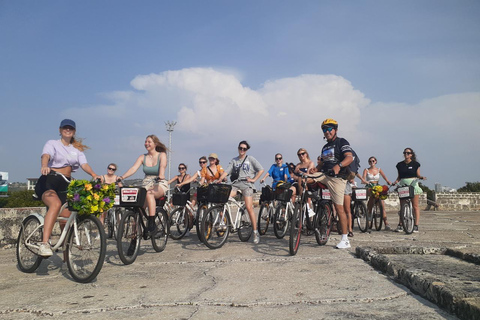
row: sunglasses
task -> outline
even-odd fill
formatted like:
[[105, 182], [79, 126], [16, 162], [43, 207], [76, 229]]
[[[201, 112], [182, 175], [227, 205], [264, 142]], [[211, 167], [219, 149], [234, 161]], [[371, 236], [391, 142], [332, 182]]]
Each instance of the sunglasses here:
[[370, 160], [367, 162], [372, 163], [377, 162], [374, 160]]
[[410, 155], [413, 153], [411, 152], [403, 152], [404, 155]]
[[282, 160], [282, 157], [277, 157], [279, 158], [275, 158], [275, 160]]
[[327, 127], [322, 129], [324, 133], [329, 132], [330, 132], [334, 129], [331, 127]]
[[116, 171], [116, 168], [114, 168], [108, 167], [108, 170], [115, 171]]
[[238, 146], [238, 150], [243, 151], [247, 151], [248, 149], [247, 148], [239, 147]]
[[206, 164], [208, 162], [206, 161], [199, 161], [200, 164]]
[[179, 167], [178, 170], [185, 170], [187, 168], [183, 167]]
[[297, 154], [299, 157], [305, 155], [306, 153], [307, 152], [302, 152]]

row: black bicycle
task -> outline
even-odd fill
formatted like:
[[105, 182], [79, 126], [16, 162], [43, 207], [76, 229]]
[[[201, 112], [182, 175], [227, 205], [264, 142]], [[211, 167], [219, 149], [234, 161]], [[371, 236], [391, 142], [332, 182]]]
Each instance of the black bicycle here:
[[260, 199], [260, 208], [258, 216], [258, 220], [257, 225], [260, 235], [265, 235], [268, 229], [270, 222], [274, 221], [274, 206], [275, 208], [273, 191], [270, 186], [262, 186], [262, 193]]

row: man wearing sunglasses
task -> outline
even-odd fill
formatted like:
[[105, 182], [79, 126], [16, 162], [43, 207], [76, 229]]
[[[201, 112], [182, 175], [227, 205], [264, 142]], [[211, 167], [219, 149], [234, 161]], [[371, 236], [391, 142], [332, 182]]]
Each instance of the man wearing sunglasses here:
[[352, 150], [347, 140], [337, 136], [338, 126], [338, 122], [333, 119], [327, 119], [322, 122], [322, 129], [327, 142], [322, 149], [321, 158], [317, 167], [313, 171], [320, 171], [324, 174], [313, 180], [326, 185], [331, 193], [336, 212], [339, 218], [342, 237], [341, 241], [337, 244], [336, 248], [341, 249], [351, 248], [348, 238], [348, 233], [347, 218], [344, 209], [344, 194], [347, 180], [346, 179], [350, 171], [347, 166], [354, 161]]

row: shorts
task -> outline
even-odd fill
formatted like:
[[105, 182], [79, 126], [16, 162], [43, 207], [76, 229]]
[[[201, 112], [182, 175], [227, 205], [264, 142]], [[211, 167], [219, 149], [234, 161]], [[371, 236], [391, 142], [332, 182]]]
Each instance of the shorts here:
[[351, 195], [352, 193], [352, 188], [351, 184], [347, 182], [346, 185], [345, 189], [345, 193], [343, 194], [347, 195]]
[[[55, 191], [63, 206], [66, 201], [67, 191], [69, 184], [61, 175], [56, 175], [55, 172], [51, 172], [51, 173], [47, 175], [43, 175], [39, 178], [35, 187], [35, 193], [40, 201], [42, 197], [46, 191], [51, 190]], [[68, 179], [70, 178], [66, 177]]]
[[236, 184], [232, 185], [232, 191], [236, 191], [240, 190], [242, 193], [244, 198], [245, 197], [252, 197], [253, 195], [253, 187], [250, 185], [252, 184], [240, 183], [234, 183]]
[[317, 178], [314, 178], [315, 181], [323, 184], [326, 185], [330, 192], [333, 203], [339, 205], [343, 205], [344, 203], [344, 199], [345, 191], [347, 180], [340, 178], [336, 177], [332, 177], [324, 175], [322, 175]]
[[414, 181], [415, 178], [406, 178], [400, 180], [398, 185], [400, 186], [404, 186], [411, 185], [414, 187], [414, 195], [419, 195], [423, 194], [423, 190], [420, 187], [418, 183], [418, 179], [417, 181]]
[[[159, 177], [157, 176], [152, 176], [148, 175], [150, 176], [145, 176], [145, 177], [142, 182], [142, 185], [147, 191], [154, 188], [155, 184], [156, 184], [155, 179]], [[160, 180], [158, 183], [158, 187], [163, 190], [163, 191], [165, 195], [169, 188], [166, 180]]]

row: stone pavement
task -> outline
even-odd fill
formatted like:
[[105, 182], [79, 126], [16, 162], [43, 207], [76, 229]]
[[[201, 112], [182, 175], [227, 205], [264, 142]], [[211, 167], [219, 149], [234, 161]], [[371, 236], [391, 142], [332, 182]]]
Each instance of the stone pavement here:
[[[114, 241], [109, 240], [106, 262], [97, 279], [89, 284], [78, 284], [70, 278], [66, 265], [62, 263], [60, 253], [43, 262], [35, 274], [25, 274], [17, 270], [14, 247], [0, 249], [0, 319], [35, 319], [39, 318], [98, 319], [140, 318], [151, 319], [349, 319], [456, 319], [455, 315], [414, 293], [403, 283], [421, 293], [417, 285], [428, 282], [459, 294], [469, 294], [473, 297], [467, 305], [471, 307], [478, 303], [480, 278], [477, 258], [480, 251], [480, 212], [440, 212], [423, 212], [419, 233], [410, 235], [384, 231], [361, 234], [356, 227], [351, 250], [333, 249], [340, 236], [334, 235], [325, 247], [318, 246], [314, 237], [304, 237], [296, 257], [288, 256], [288, 239], [276, 240], [271, 227], [258, 245], [240, 242], [236, 234], [231, 234], [225, 246], [216, 250], [209, 250], [193, 235], [178, 241], [169, 239], [165, 252], [155, 253], [148, 241], [142, 241], [141, 253], [132, 265], [124, 266], [118, 257]], [[466, 319], [478, 319], [480, 315], [473, 309], [473, 313], [460, 316]], [[449, 254], [465, 257], [470, 262], [447, 255], [446, 248], [451, 248]], [[395, 225], [395, 213], [389, 213], [389, 222]], [[437, 303], [447, 309], [449, 304]]]

